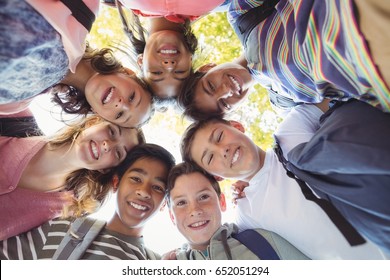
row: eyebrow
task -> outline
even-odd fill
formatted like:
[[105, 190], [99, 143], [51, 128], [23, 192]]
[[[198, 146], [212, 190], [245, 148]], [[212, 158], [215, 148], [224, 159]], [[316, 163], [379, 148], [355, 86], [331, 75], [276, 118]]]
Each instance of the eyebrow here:
[[[214, 129], [211, 133], [208, 139], [208, 143], [211, 143], [213, 138], [214, 138], [214, 134], [217, 129], [218, 128], [214, 128]], [[206, 155], [208, 151], [208, 149], [204, 150], [206, 151], [203, 151], [201, 158], [202, 165], [203, 163], [204, 165], [203, 160]]]
[[[148, 173], [148, 172], [141, 168], [132, 168], [127, 171], [128, 173], [133, 172], [137, 172], [142, 174], [143, 175], [147, 175]], [[154, 179], [157, 179], [155, 180], [162, 182], [160, 183], [166, 184], [166, 180], [164, 178], [160, 177], [154, 177]]]
[[[171, 199], [172, 201], [183, 198], [184, 197], [186, 197], [186, 194], [180, 194], [182, 195], [172, 196], [171, 195]], [[196, 195], [198, 195], [198, 194], [206, 191], [210, 191], [211, 193], [212, 189], [211, 191], [207, 186], [202, 189], [196, 192]], [[212, 187], [211, 184], [210, 186]], [[174, 189], [173, 187], [172, 190]]]

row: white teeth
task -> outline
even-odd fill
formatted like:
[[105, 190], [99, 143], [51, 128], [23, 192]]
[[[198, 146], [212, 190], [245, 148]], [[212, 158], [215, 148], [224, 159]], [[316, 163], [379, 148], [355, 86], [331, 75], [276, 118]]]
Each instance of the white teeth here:
[[202, 221], [200, 222], [195, 223], [189, 226], [193, 227], [198, 227], [203, 225], [207, 223], [207, 221]]
[[98, 150], [96, 144], [97, 143], [92, 142], [91, 145], [93, 154], [96, 160], [97, 158], [98, 160]]
[[176, 54], [177, 52], [177, 50], [167, 50], [163, 49], [165, 50], [161, 50], [160, 53], [167, 54]]
[[135, 208], [139, 210], [143, 211], [147, 210], [147, 207], [141, 205], [131, 202], [130, 201], [130, 205]]
[[232, 160], [232, 164], [234, 164], [237, 160], [239, 156], [239, 150], [238, 148], [233, 156]]
[[230, 76], [229, 77], [233, 84], [235, 88], [235, 90], [239, 95], [241, 90], [240, 84], [236, 80], [234, 77]]
[[113, 95], [114, 88], [111, 88], [109, 93], [103, 101], [103, 105], [104, 104], [108, 103], [111, 99]]

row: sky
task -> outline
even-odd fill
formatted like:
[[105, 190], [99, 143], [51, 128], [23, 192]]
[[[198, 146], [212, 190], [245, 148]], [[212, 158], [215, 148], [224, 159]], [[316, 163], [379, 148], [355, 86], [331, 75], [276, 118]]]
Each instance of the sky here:
[[[144, 231], [144, 237], [146, 246], [150, 249], [158, 253], [163, 254], [173, 249], [181, 246], [185, 240], [173, 224], [169, 217], [168, 207], [165, 207], [162, 211], [157, 213], [152, 219], [147, 222]], [[143, 131], [147, 142], [157, 144], [162, 146], [172, 153], [176, 160], [176, 163], [180, 163], [181, 159], [179, 145], [181, 135], [172, 129], [167, 129], [170, 125], [164, 125], [164, 120], [169, 120], [177, 117], [175, 110], [169, 110], [163, 114], [172, 114], [168, 118], [164, 118], [163, 122], [158, 124], [151, 122], [143, 127]], [[51, 135], [64, 126], [64, 124], [61, 120], [61, 114], [57, 107], [51, 103], [49, 94], [44, 94], [35, 98], [30, 107], [36, 119], [39, 126], [46, 135]], [[92, 215], [99, 219], [107, 220], [113, 215], [115, 208], [115, 194], [113, 194], [104, 206], [96, 213]], [[230, 222], [234, 220], [234, 212], [233, 205], [228, 203], [227, 211], [223, 215], [223, 222]], [[159, 112], [153, 117], [158, 117]]]

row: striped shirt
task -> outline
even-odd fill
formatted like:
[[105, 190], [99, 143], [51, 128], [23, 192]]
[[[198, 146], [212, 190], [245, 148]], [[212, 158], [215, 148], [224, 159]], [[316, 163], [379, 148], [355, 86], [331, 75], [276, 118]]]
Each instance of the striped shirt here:
[[[30, 231], [0, 242], [0, 259], [22, 260], [51, 259], [69, 228], [71, 223], [67, 220], [52, 220]], [[149, 249], [145, 248], [143, 238], [124, 235], [104, 228], [96, 237], [84, 254], [80, 259], [99, 260], [153, 260], [160, 259], [160, 256]]]
[[[357, 20], [354, 13], [353, 1], [349, 0], [328, 0], [324, 1], [304, 0], [281, 0], [276, 6], [276, 11], [252, 30], [246, 42], [242, 42], [244, 48], [249, 70], [256, 80], [265, 87], [274, 89], [284, 95], [290, 96], [297, 102], [318, 103], [325, 97], [333, 99], [344, 100], [355, 98], [366, 102], [386, 112], [390, 112], [390, 92], [373, 61], [364, 38], [359, 29]], [[237, 18], [252, 8], [262, 5], [263, 1], [259, 0], [232, 0], [228, 16], [229, 21], [238, 34]]]

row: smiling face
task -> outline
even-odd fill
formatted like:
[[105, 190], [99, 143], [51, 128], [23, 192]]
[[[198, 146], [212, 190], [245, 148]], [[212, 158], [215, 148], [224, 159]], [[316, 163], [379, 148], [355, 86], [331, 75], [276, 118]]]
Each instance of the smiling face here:
[[243, 132], [243, 128], [238, 122], [231, 122], [228, 124], [216, 121], [210, 121], [208, 124], [196, 131], [190, 149], [191, 158], [201, 167], [212, 175], [218, 176], [225, 178], [247, 181], [255, 175], [259, 171], [262, 166], [262, 155], [263, 151], [255, 145], [253, 141], [246, 136]]
[[117, 203], [117, 207], [116, 212], [113, 218], [110, 222], [110, 229], [114, 230], [123, 234], [134, 236], [141, 236], [143, 227], [145, 222], [154, 215], [161, 206], [165, 195], [166, 181], [168, 174], [168, 170], [165, 164], [158, 160], [149, 158], [142, 158], [135, 161], [128, 169], [123, 176], [120, 182], [116, 197]]
[[105, 75], [97, 73], [90, 78], [87, 83], [85, 89], [86, 98], [94, 112], [109, 121], [123, 127], [137, 127], [149, 119], [152, 111], [152, 105], [151, 94], [140, 85], [137, 81], [126, 74], [120, 73]]
[[221, 212], [226, 210], [226, 205], [224, 195], [219, 198], [208, 179], [200, 173], [198, 172], [179, 176], [176, 180], [173, 188], [170, 193], [171, 216], [178, 229], [187, 240], [192, 249], [205, 250], [209, 244], [211, 238], [221, 225], [222, 219]]
[[75, 151], [77, 155], [77, 160], [81, 168], [85, 168], [91, 170], [96, 170], [110, 168], [119, 165], [125, 158], [128, 152], [135, 146], [139, 144], [137, 133], [138, 133], [136, 129], [127, 128], [123, 128], [105, 121], [91, 126], [82, 131], [76, 139], [75, 143], [72, 147]]
[[139, 58], [138, 63], [142, 69], [145, 81], [146, 80], [151, 87], [153, 91], [158, 97], [163, 98], [176, 97], [183, 81], [189, 76], [192, 65], [192, 55], [186, 47], [184, 43], [184, 38], [182, 34], [178, 32], [170, 30], [165, 30], [151, 34], [147, 41], [144, 52]]
[[239, 64], [233, 63], [224, 63], [210, 69], [198, 82], [195, 89], [194, 97], [194, 101], [198, 109], [203, 112], [216, 113], [222, 113], [235, 110], [245, 99], [253, 84], [254, 83], [248, 70]]

